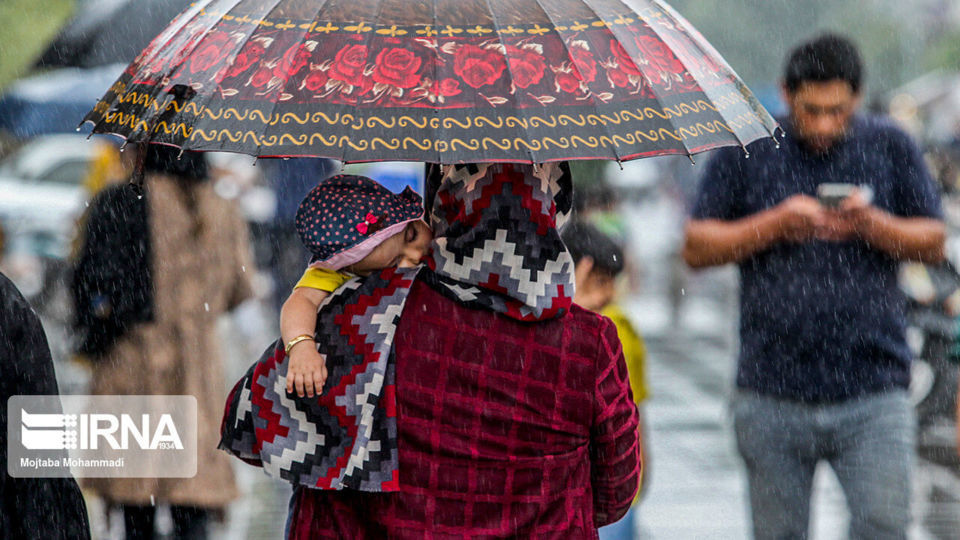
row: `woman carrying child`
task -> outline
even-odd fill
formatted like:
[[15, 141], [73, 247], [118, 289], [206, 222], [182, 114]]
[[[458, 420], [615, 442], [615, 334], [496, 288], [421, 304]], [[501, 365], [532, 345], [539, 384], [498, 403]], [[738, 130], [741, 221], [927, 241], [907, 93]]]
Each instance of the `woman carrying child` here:
[[[433, 533], [461, 537], [522, 537], [595, 538], [597, 527], [617, 520], [628, 508], [639, 483], [638, 419], [615, 326], [610, 321], [573, 305], [573, 263], [557, 231], [570, 209], [570, 177], [563, 165], [451, 165], [427, 178], [427, 207], [434, 236], [423, 268], [374, 272], [363, 281], [344, 283], [320, 309], [317, 330], [361, 320], [352, 311], [404, 289], [401, 309], [384, 311], [394, 315], [367, 319], [373, 324], [395, 324], [388, 348], [393, 371], [385, 374], [395, 393], [384, 393], [379, 403], [393, 403], [395, 439], [397, 451], [398, 463], [391, 480], [377, 484], [389, 493], [368, 493], [377, 489], [313, 489], [302, 481], [295, 490], [287, 532], [289, 538], [423, 538]], [[346, 376], [329, 372], [320, 400]], [[350, 288], [362, 289], [374, 281], [380, 286], [338, 304]], [[385, 469], [371, 467], [368, 479]], [[347, 340], [358, 348], [366, 347], [360, 340]], [[315, 339], [328, 340], [318, 331]]]

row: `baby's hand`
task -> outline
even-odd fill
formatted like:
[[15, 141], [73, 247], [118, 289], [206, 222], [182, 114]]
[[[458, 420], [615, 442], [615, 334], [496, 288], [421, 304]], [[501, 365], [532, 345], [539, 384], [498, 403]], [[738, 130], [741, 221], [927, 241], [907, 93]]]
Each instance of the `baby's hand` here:
[[291, 349], [287, 378], [287, 393], [293, 393], [295, 387], [298, 397], [312, 397], [321, 395], [327, 376], [327, 371], [325, 363], [325, 356], [321, 354], [312, 346], [302, 345]]

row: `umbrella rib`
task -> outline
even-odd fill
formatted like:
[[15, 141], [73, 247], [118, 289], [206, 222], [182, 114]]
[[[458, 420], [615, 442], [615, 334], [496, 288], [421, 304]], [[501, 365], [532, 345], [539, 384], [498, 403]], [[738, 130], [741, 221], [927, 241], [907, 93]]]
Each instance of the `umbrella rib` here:
[[[729, 72], [729, 80], [737, 89], [746, 103], [750, 112], [758, 118], [766, 131], [773, 137], [774, 132], [769, 125], [776, 124], [769, 115], [758, 102], [733, 69], [724, 59], [723, 64]], [[685, 29], [690, 42], [702, 56], [723, 58], [711, 46], [711, 50], [707, 51], [686, 26], [679, 23], [684, 20], [673, 8], [659, 0], [651, 0], [676, 27]], [[705, 88], [700, 81], [695, 79], [699, 88], [712, 103], [718, 103], [713, 89]], [[746, 147], [750, 141], [745, 140], [735, 129], [729, 128], [730, 133], [748, 155]], [[650, 25], [651, 30], [665, 43], [669, 46], [671, 50], [675, 50], [665, 35], [659, 32], [654, 26]], [[679, 55], [675, 53], [676, 60], [690, 73], [687, 64]], [[717, 115], [725, 122], [729, 122], [726, 116], [718, 110]], [[627, 7], [631, 8], [622, 0], [616, 0]]]
[[[620, 38], [625, 37], [632, 34], [618, 33], [616, 29], [610, 25], [601, 17], [599, 13], [593, 6], [590, 0], [583, 0], [584, 4], [592, 10], [596, 15], [598, 20], [602, 21], [610, 33], [620, 44], [628, 43]], [[652, 91], [655, 87], [653, 83], [642, 69], [636, 68], [642, 78], [651, 90], [650, 93], [661, 109], [665, 108], [664, 104], [656, 92]], [[615, 0], [639, 17], [642, 17], [639, 11], [628, 5], [622, 0]], [[692, 155], [685, 141], [681, 138], [680, 142], [683, 147], [684, 151], [688, 157]]]
[[[757, 115], [764, 127], [770, 135], [775, 137], [776, 127], [776, 122], [756, 99], [752, 92], [748, 89], [734, 69], [729, 64], [709, 43], [697, 38], [700, 33], [693, 27], [686, 29], [690, 41], [704, 57], [716, 57], [723, 61], [723, 64], [733, 77], [732, 81], [749, 105], [752, 112]], [[667, 16], [671, 18], [677, 27], [686, 27], [678, 23], [686, 20], [674, 9], [660, 0], [652, 0]], [[679, 61], [686, 67], [685, 63], [678, 57]], [[745, 147], [742, 140], [737, 136], [741, 143]], [[708, 94], [705, 88], [704, 94]], [[709, 49], [705, 48], [705, 44]]]
[[[536, 4], [548, 19], [556, 32], [570, 62], [572, 67], [577, 73], [581, 81], [583, 81], [582, 75], [574, 60], [569, 47], [558, 28], [557, 22], [544, 7], [540, 0], [534, 0]], [[590, 99], [590, 103], [594, 110], [598, 115], [602, 114], [597, 104], [597, 100], [594, 96], [593, 92], [588, 92]], [[615, 161], [621, 162], [621, 158], [616, 144], [612, 144], [611, 146]], [[613, 133], [608, 124], [602, 123], [603, 127], [611, 141], [613, 141]]]
[[[155, 124], [154, 120], [166, 112], [158, 109], [154, 116], [150, 116], [148, 123], [150, 127], [146, 136], [146, 143], [153, 139], [154, 133], [159, 126]], [[175, 32], [174, 37], [186, 28], [189, 24], [197, 19], [203, 9], [211, 4], [220, 0], [208, 0], [201, 8], [194, 12], [193, 16], [187, 20], [185, 20], [183, 25]], [[183, 60], [187, 59], [206, 37], [215, 23], [204, 31], [203, 36], [194, 42], [189, 52], [182, 56]], [[165, 73], [164, 78], [169, 78], [175, 71], [183, 66], [182, 62], [176, 66], [168, 65]], [[163, 91], [163, 84], [153, 86], [152, 96], [154, 99]], [[144, 115], [145, 119], [148, 115], [149, 107]], [[186, 144], [184, 140], [184, 145], [177, 147], [182, 149]]]
[[[200, 45], [217, 25], [220, 19], [218, 19], [205, 29], [202, 37], [194, 42], [192, 46], [188, 52], [182, 56], [183, 60], [176, 66], [169, 66], [165, 77], [168, 77], [178, 69], [183, 69], [186, 61]], [[150, 118], [151, 122], [147, 125], [152, 125], [151, 131], [155, 131], [160, 126], [152, 124], [154, 120], [166, 111], [158, 110], [155, 117]], [[186, 138], [181, 146], [170, 143], [185, 151], [190, 139]], [[154, 97], [161, 92], [164, 85], [155, 85]], [[230, 10], [243, 0], [233, 0], [234, 2]], [[147, 141], [151, 140], [154, 134], [152, 132], [147, 134]], [[221, 0], [210, 0], [204, 7], [210, 4], [219, 2]], [[178, 34], [186, 25], [186, 24], [178, 30]], [[196, 15], [192, 20], [196, 20]]]
[[[363, 41], [363, 45], [366, 51], [365, 68], [369, 64], [370, 54], [370, 45], [371, 41], [375, 35], [375, 31], [368, 31]], [[373, 21], [371, 21], [371, 26], [375, 27], [380, 24], [380, 20], [385, 4], [387, 0], [378, 0], [377, 11]], [[343, 146], [343, 150], [340, 161], [343, 163], [347, 163], [347, 153], [349, 149], [349, 144]], [[324, 0], [324, 6], [328, 2]], [[358, 95], [358, 107], [360, 98]]]
[[[437, 57], [433, 63], [434, 79], [435, 84], [440, 85], [440, 66], [439, 37], [437, 40], [437, 49], [434, 51]], [[433, 29], [438, 32], [439, 24], [437, 14], [437, 0], [431, 0], [432, 9]], [[441, 163], [441, 159], [440, 152], [435, 143], [433, 148], [436, 152], [436, 163]], [[439, 104], [435, 104], [433, 108], [434, 114], [439, 118], [440, 112]], [[437, 131], [435, 130], [431, 133], [434, 143], [439, 140]], [[438, 129], [442, 129], [442, 122], [438, 122]], [[446, 134], [444, 130], [444, 139]]]
[[[165, 45], [178, 35], [186, 26], [196, 18], [205, 7], [216, 0], [207, 0], [201, 5], [197, 5], [190, 7], [194, 12], [188, 16], [184, 16], [181, 22], [180, 17], [187, 14], [186, 11], [173, 20], [179, 26], [170, 34], [172, 34], [159, 45], [154, 50], [150, 57], [142, 59], [142, 64], [149, 64], [152, 60], [156, 58]], [[154, 39], [158, 39], [170, 30], [170, 25]], [[168, 77], [173, 69], [168, 65], [168, 70], [164, 75]]]
[[[236, 58], [257, 32], [258, 27], [254, 26], [252, 31], [247, 36], [239, 47], [235, 48], [235, 53], [230, 63], [230, 66]], [[212, 100], [215, 94], [212, 90], [203, 102], [202, 107], [198, 107], [198, 110], [202, 111], [206, 109], [207, 104]], [[219, 79], [214, 81], [218, 87], [226, 76], [227, 70], [221, 70]], [[265, 19], [274, 10], [281, 0], [274, 0], [277, 2], [267, 12]], [[235, 8], [243, 0], [238, 0], [231, 9]], [[259, 151], [259, 143], [258, 145], [258, 153]], [[187, 147], [185, 143], [184, 148]], [[224, 13], [230, 13], [228, 11]]]
[[[169, 32], [173, 34], [157, 46], [149, 57], [141, 59], [137, 70], [132, 77], [136, 78], [141, 66], [152, 62], [170, 40], [176, 37], [207, 5], [216, 0], [208, 0], [201, 5], [195, 5], [180, 15], [159, 35], [152, 40], [151, 44]], [[162, 90], [162, 85], [154, 85], [150, 90], [150, 97], [155, 100]], [[117, 93], [110, 104], [110, 108], [115, 108], [123, 93]], [[96, 132], [97, 128], [106, 120], [106, 113], [95, 123], [92, 131]], [[134, 134], [135, 127], [126, 135], [116, 132], [128, 142]], [[169, 65], [163, 77], [169, 77], [172, 69]], [[148, 104], [144, 112], [144, 118], [151, 112]], [[127, 73], [123, 73], [118, 80], [122, 80]], [[176, 25], [176, 29], [171, 32], [171, 26]], [[153, 134], [147, 134], [148, 138]], [[157, 113], [162, 114], [163, 110]], [[192, 10], [192, 14], [187, 14]]]
[[[654, 4], [658, 6], [665, 16], [669, 17], [675, 26], [679, 27], [677, 18], [671, 13], [667, 11], [662, 3], [656, 0], [652, 0]], [[698, 87], [708, 98], [712, 102], [717, 102], [711, 91], [704, 87], [698, 79], [694, 78]], [[663, 42], [667, 44], [672, 51], [676, 50], [658, 30], [652, 25], [648, 26]], [[679, 63], [693, 76], [693, 72], [689, 68], [686, 61], [680, 55], [675, 52], [674, 55]], [[731, 133], [743, 149], [746, 151], [746, 146], [745, 142], [735, 130], [731, 129]], [[700, 53], [705, 56], [703, 49], [694, 43]], [[717, 114], [721, 119], [726, 120], [725, 116], [717, 110]], [[688, 150], [688, 156], [692, 155], [684, 140], [684, 145]], [[623, 0], [618, 0], [621, 4], [626, 5]]]
[[[259, 157], [262, 151], [262, 141], [266, 132], [270, 128], [274, 114], [279, 104], [279, 95], [278, 98], [273, 100], [270, 107], [270, 114], [266, 118], [268, 123], [265, 127], [258, 143], [257, 152], [256, 156]], [[328, 4], [328, 0], [323, 0], [323, 3], [319, 6], [317, 14], [314, 18], [315, 21], [319, 15]], [[290, 78], [289, 72], [280, 87], [280, 92], [283, 93]], [[284, 0], [275, 0], [276, 2], [268, 13], [268, 17]], [[307, 31], [305, 30], [300, 39], [294, 42], [294, 45], [302, 44], [303, 38], [307, 35]], [[277, 123], [278, 127], [281, 124]]]
[[[193, 53], [207, 37], [220, 20], [219, 18], [218, 20], [205, 29], [202, 37], [194, 42], [189, 51], [183, 55], [183, 61], [191, 57]], [[184, 66], [184, 62], [182, 62], [175, 67], [173, 66], [169, 66], [169, 71], [165, 74], [168, 78], [175, 70]], [[233, 0], [234, 3], [230, 10], [243, 0]], [[209, 4], [218, 2], [221, 0], [210, 0], [204, 7]], [[195, 16], [191, 21], [197, 18]], [[182, 26], [180, 30], [184, 29]]]
[[[493, 10], [489, 0], [483, 0], [490, 15], [498, 40], [503, 48], [503, 55], [506, 66], [506, 70], [510, 77], [511, 88], [515, 90], [513, 96], [515, 105], [517, 102], [517, 88], [514, 82], [514, 77], [510, 63], [509, 55], [507, 54], [506, 45], [503, 40], [503, 35], [500, 30], [501, 27]], [[523, 116], [526, 121], [524, 124], [529, 126], [529, 117], [526, 113], [526, 109], [516, 106], [514, 109], [517, 113]], [[532, 150], [528, 150], [531, 165], [537, 163]], [[523, 134], [525, 138], [530, 134], [525, 130]]]

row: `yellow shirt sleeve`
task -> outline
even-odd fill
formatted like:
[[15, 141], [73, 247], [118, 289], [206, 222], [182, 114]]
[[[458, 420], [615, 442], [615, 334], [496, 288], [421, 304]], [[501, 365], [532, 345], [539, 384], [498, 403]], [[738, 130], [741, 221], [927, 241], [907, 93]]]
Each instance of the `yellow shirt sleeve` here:
[[299, 288], [303, 287], [316, 289], [328, 292], [332, 292], [351, 278], [346, 274], [332, 270], [310, 267], [304, 273], [294, 288]]
[[601, 310], [601, 314], [611, 319], [617, 329], [628, 370], [629, 379], [634, 401], [638, 405], [648, 398], [650, 394], [645, 375], [646, 349], [642, 337], [638, 334], [621, 308], [615, 304], [609, 304]]

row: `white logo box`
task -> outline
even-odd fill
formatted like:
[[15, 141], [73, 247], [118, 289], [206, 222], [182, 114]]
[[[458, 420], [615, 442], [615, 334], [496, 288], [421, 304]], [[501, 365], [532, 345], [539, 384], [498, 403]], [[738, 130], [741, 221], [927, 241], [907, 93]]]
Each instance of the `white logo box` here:
[[13, 396], [8, 401], [7, 449], [8, 453], [7, 473], [14, 477], [89, 477], [186, 478], [195, 476], [197, 471], [197, 404], [195, 396], [146, 395], [108, 396], [66, 395], [62, 396]]

